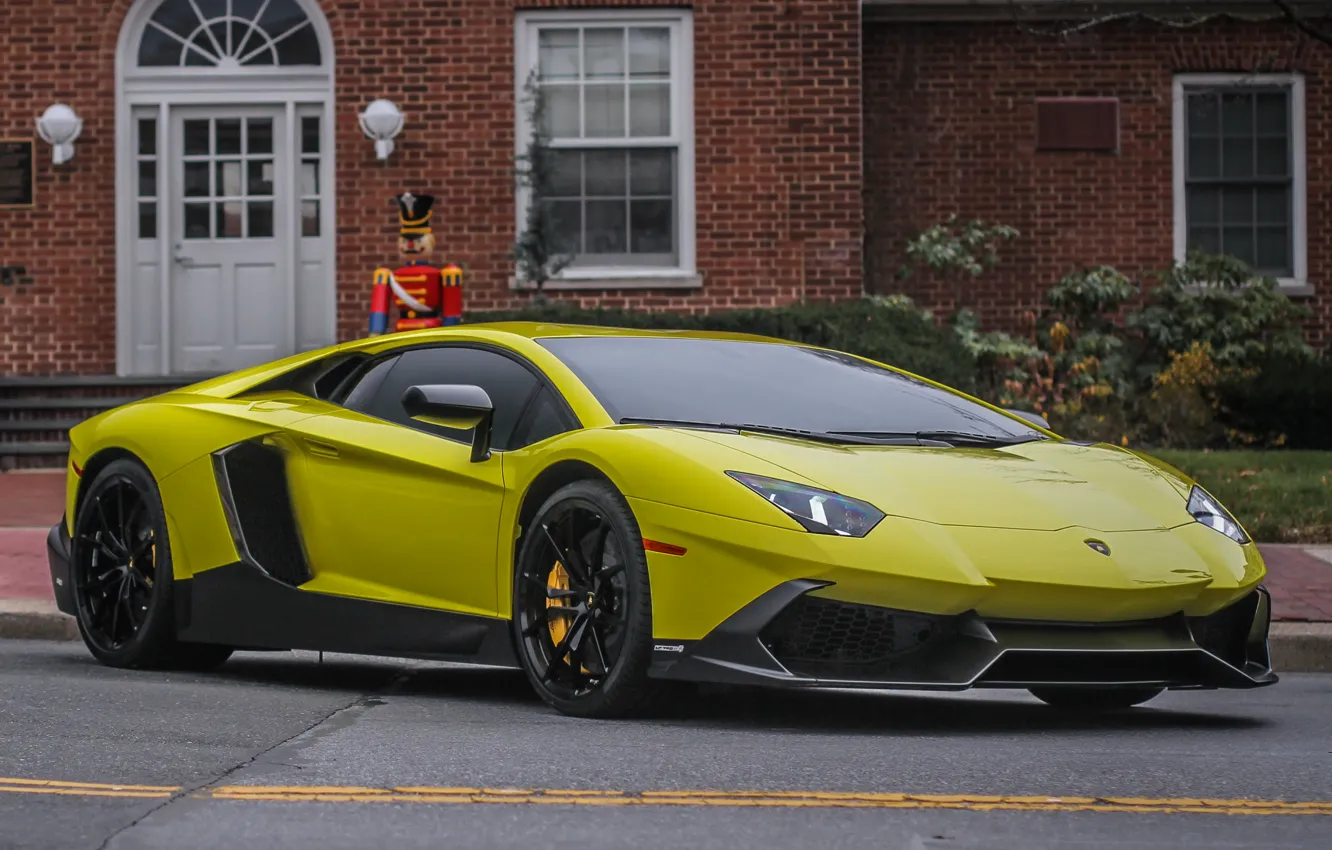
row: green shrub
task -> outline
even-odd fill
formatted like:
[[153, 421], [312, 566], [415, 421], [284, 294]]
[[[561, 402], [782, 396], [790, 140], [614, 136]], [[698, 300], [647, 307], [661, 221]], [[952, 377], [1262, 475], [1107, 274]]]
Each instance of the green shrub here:
[[1302, 324], [1312, 313], [1280, 292], [1274, 280], [1256, 277], [1246, 264], [1233, 258], [1193, 252], [1185, 261], [1159, 274], [1160, 285], [1149, 291], [1148, 304], [1128, 316], [1127, 326], [1141, 336], [1141, 362], [1150, 375], [1168, 366], [1171, 355], [1187, 351], [1195, 342], [1209, 345], [1218, 367], [1248, 368], [1267, 356], [1313, 358], [1313, 350], [1304, 342]]
[[1249, 373], [1224, 383], [1218, 389], [1222, 423], [1234, 432], [1253, 435], [1262, 443], [1283, 445], [1293, 449], [1332, 450], [1332, 354], [1325, 354], [1322, 358], [1313, 359], [1302, 356], [1269, 356], [1258, 362]]
[[974, 359], [949, 330], [938, 327], [929, 314], [917, 309], [907, 298], [871, 299], [694, 314], [580, 308], [561, 301], [517, 310], [468, 313], [467, 322], [529, 321], [647, 329], [701, 330], [761, 335], [841, 350], [895, 366], [964, 391], [973, 391], [976, 365]]

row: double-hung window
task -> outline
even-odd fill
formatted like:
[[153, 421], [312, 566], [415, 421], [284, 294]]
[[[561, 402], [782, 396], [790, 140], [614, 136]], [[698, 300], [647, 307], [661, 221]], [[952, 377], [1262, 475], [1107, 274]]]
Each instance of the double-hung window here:
[[1303, 286], [1306, 281], [1306, 243], [1304, 103], [1302, 78], [1294, 75], [1184, 75], [1176, 78], [1174, 118], [1175, 150], [1175, 252], [1178, 260], [1193, 250], [1228, 255], [1245, 262], [1259, 274], [1276, 278], [1285, 286]]
[[529, 142], [528, 107], [534, 86], [541, 99], [545, 134], [550, 150], [539, 186], [519, 191], [518, 228], [523, 229], [529, 202], [543, 203], [558, 254], [572, 259], [560, 277], [571, 284], [691, 286], [697, 283], [694, 269], [692, 30], [689, 13], [673, 10], [618, 10], [601, 12], [554, 11], [521, 13], [517, 25], [518, 149], [524, 151]]

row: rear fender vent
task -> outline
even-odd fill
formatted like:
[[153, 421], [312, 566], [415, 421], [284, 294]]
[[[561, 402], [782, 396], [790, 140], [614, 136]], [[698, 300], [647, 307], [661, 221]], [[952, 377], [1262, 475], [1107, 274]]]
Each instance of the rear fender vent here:
[[215, 473], [227, 517], [240, 557], [256, 565], [273, 578], [292, 586], [298, 586], [312, 579], [292, 508], [284, 455], [279, 448], [248, 440], [213, 454]]

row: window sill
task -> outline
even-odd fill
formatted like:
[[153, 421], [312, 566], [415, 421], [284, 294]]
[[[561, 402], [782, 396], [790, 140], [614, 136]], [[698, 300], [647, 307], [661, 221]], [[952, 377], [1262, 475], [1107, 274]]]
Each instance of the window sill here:
[[[545, 284], [544, 291], [631, 290], [649, 290], [662, 289], [695, 290], [703, 287], [703, 276], [697, 272], [674, 269], [595, 269], [567, 270]], [[509, 283], [511, 290], [524, 291], [534, 291], [536, 286], [512, 276]]]
[[1306, 280], [1302, 280], [1293, 278], [1283, 278], [1278, 280], [1278, 291], [1292, 298], [1304, 298], [1313, 297], [1316, 293], [1315, 287]]
[[[1318, 294], [1315, 286], [1306, 280], [1294, 278], [1278, 278], [1276, 291], [1291, 298], [1310, 298]], [[1201, 283], [1194, 283], [1185, 286], [1186, 291], [1196, 294], [1202, 291], [1207, 284]]]

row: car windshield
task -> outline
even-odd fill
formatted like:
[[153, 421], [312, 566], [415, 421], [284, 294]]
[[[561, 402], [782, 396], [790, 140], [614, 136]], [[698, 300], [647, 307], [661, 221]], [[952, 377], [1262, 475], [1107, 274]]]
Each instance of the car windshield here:
[[910, 435], [967, 436], [999, 442], [1018, 442], [1042, 438], [1038, 431], [961, 396], [849, 355], [786, 344], [684, 338], [603, 336], [545, 338], [538, 341], [566, 364], [583, 382], [616, 421], [652, 421], [723, 425], [741, 424], [871, 439]]

